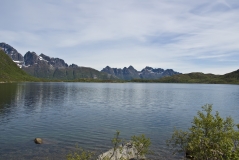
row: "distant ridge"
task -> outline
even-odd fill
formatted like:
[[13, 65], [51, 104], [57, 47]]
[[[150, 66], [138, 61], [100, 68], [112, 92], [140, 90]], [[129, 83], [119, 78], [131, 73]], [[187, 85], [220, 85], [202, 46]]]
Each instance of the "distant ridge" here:
[[224, 75], [205, 74], [204, 73], [196, 72], [186, 74], [174, 75], [170, 77], [164, 77], [158, 80], [157, 82], [170, 83], [196, 83], [213, 84], [239, 84], [239, 70], [237, 70], [230, 73], [228, 73]]
[[108, 66], [107, 66], [100, 71], [103, 72], [116, 76], [120, 79], [126, 80], [139, 79], [146, 79], [144, 80], [151, 79], [158, 79], [163, 77], [175, 75], [180, 74], [182, 74], [171, 69], [167, 69], [165, 70], [161, 68], [154, 68], [146, 66], [145, 68], [140, 71], [138, 71], [132, 66], [122, 68], [124, 69], [118, 68], [112, 68]]

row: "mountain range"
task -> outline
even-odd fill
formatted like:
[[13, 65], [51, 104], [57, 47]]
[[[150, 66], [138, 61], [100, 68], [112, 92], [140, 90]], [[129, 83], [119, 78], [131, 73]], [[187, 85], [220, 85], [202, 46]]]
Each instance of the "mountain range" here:
[[88, 79], [115, 79], [117, 78], [113, 76], [106, 73], [100, 72], [92, 68], [86, 67], [80, 67], [74, 64], [69, 65], [63, 60], [59, 58], [52, 58], [46, 55], [42, 54], [39, 55], [34, 52], [29, 51], [23, 56], [15, 49], [11, 46], [5, 43], [0, 43], [0, 47], [20, 68], [30, 75], [34, 76], [34, 77], [47, 79], [54, 80], [71, 80], [87, 78]]
[[100, 71], [98, 71], [92, 68], [86, 67], [80, 67], [75, 64], [68, 65], [63, 59], [57, 58], [53, 58], [41, 53], [40, 56], [34, 52], [29, 51], [23, 56], [13, 47], [5, 43], [0, 43], [0, 48], [23, 70], [29, 74], [36, 77], [40, 78], [58, 80], [72, 80], [85, 78], [94, 79], [118, 79], [122, 80], [143, 79], [158, 79], [166, 76], [170, 76], [178, 74], [182, 74], [171, 69], [166, 69], [166, 70], [159, 68], [146, 67], [140, 71], [138, 71], [132, 66], [122, 68], [124, 69], [116, 68], [112, 68], [107, 66]]
[[171, 69], [167, 69], [165, 70], [161, 68], [156, 68], [148, 67], [148, 66], [141, 70], [142, 71], [138, 71], [132, 66], [122, 68], [124, 69], [118, 68], [112, 68], [108, 66], [107, 66], [100, 71], [103, 72], [104, 72], [112, 75], [124, 80], [141, 79], [158, 79], [163, 77], [175, 75], [180, 74], [182, 74]]
[[5, 43], [0, 43], [0, 82], [11, 81], [47, 81], [51, 80], [64, 81], [102, 81], [108, 82], [122, 80], [130, 81], [135, 82], [150, 82], [173, 83], [210, 83], [223, 84], [227, 83], [232, 84], [239, 84], [239, 70], [234, 71], [230, 73], [223, 75], [206, 74], [198, 72], [195, 72], [186, 74], [182, 74], [171, 69], [154, 68], [150, 67], [146, 67], [140, 71], [138, 71], [132, 66], [122, 68], [112, 68], [107, 66], [100, 71], [87, 67], [80, 67], [75, 64], [68, 65], [63, 59], [50, 57], [42, 53], [39, 55], [34, 52], [29, 51], [23, 56], [15, 49], [11, 46]]

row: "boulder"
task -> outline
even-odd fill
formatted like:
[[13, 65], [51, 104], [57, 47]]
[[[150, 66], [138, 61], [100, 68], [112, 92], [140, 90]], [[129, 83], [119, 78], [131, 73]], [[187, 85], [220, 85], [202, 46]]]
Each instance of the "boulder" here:
[[[123, 144], [118, 147], [114, 152], [114, 149], [113, 148], [106, 152], [100, 155], [99, 155], [97, 160], [103, 160], [109, 158], [110, 160], [114, 160], [127, 159], [132, 160], [137, 159], [137, 152], [138, 153], [136, 148], [135, 148], [131, 142], [125, 144]], [[145, 157], [139, 157], [138, 159], [145, 159]]]
[[40, 138], [35, 138], [34, 141], [36, 144], [42, 144], [42, 139]]

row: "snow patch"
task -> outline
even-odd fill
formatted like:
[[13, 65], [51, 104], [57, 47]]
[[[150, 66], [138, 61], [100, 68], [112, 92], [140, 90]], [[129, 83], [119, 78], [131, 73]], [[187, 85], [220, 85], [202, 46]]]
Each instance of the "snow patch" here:
[[43, 58], [44, 57], [38, 56], [39, 58], [39, 60], [49, 62]]
[[14, 61], [13, 59], [13, 62], [18, 63], [23, 63], [23, 61]]
[[14, 61], [13, 59], [14, 64], [15, 62], [19, 68], [23, 68], [22, 67], [24, 63], [23, 61]]

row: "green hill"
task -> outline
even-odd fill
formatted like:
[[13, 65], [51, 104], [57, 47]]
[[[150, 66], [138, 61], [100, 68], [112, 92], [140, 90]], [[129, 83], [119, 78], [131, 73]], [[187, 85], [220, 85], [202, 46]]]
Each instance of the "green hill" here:
[[159, 80], [160, 82], [173, 83], [201, 83], [218, 84], [223, 84], [227, 82], [225, 81], [224, 81], [220, 75], [208, 74], [206, 74], [198, 72], [194, 72], [194, 73], [183, 74], [170, 77], [166, 77]]
[[30, 76], [17, 66], [12, 60], [9, 56], [0, 49], [0, 82], [4, 82], [27, 81], [40, 81], [37, 78], [33, 77]]
[[155, 80], [139, 80], [137, 79], [132, 81], [137, 82], [152, 82], [171, 83], [195, 83], [214, 84], [239, 84], [239, 70], [238, 70], [224, 75], [205, 74], [200, 72], [196, 72], [185, 74], [181, 74], [165, 77]]

